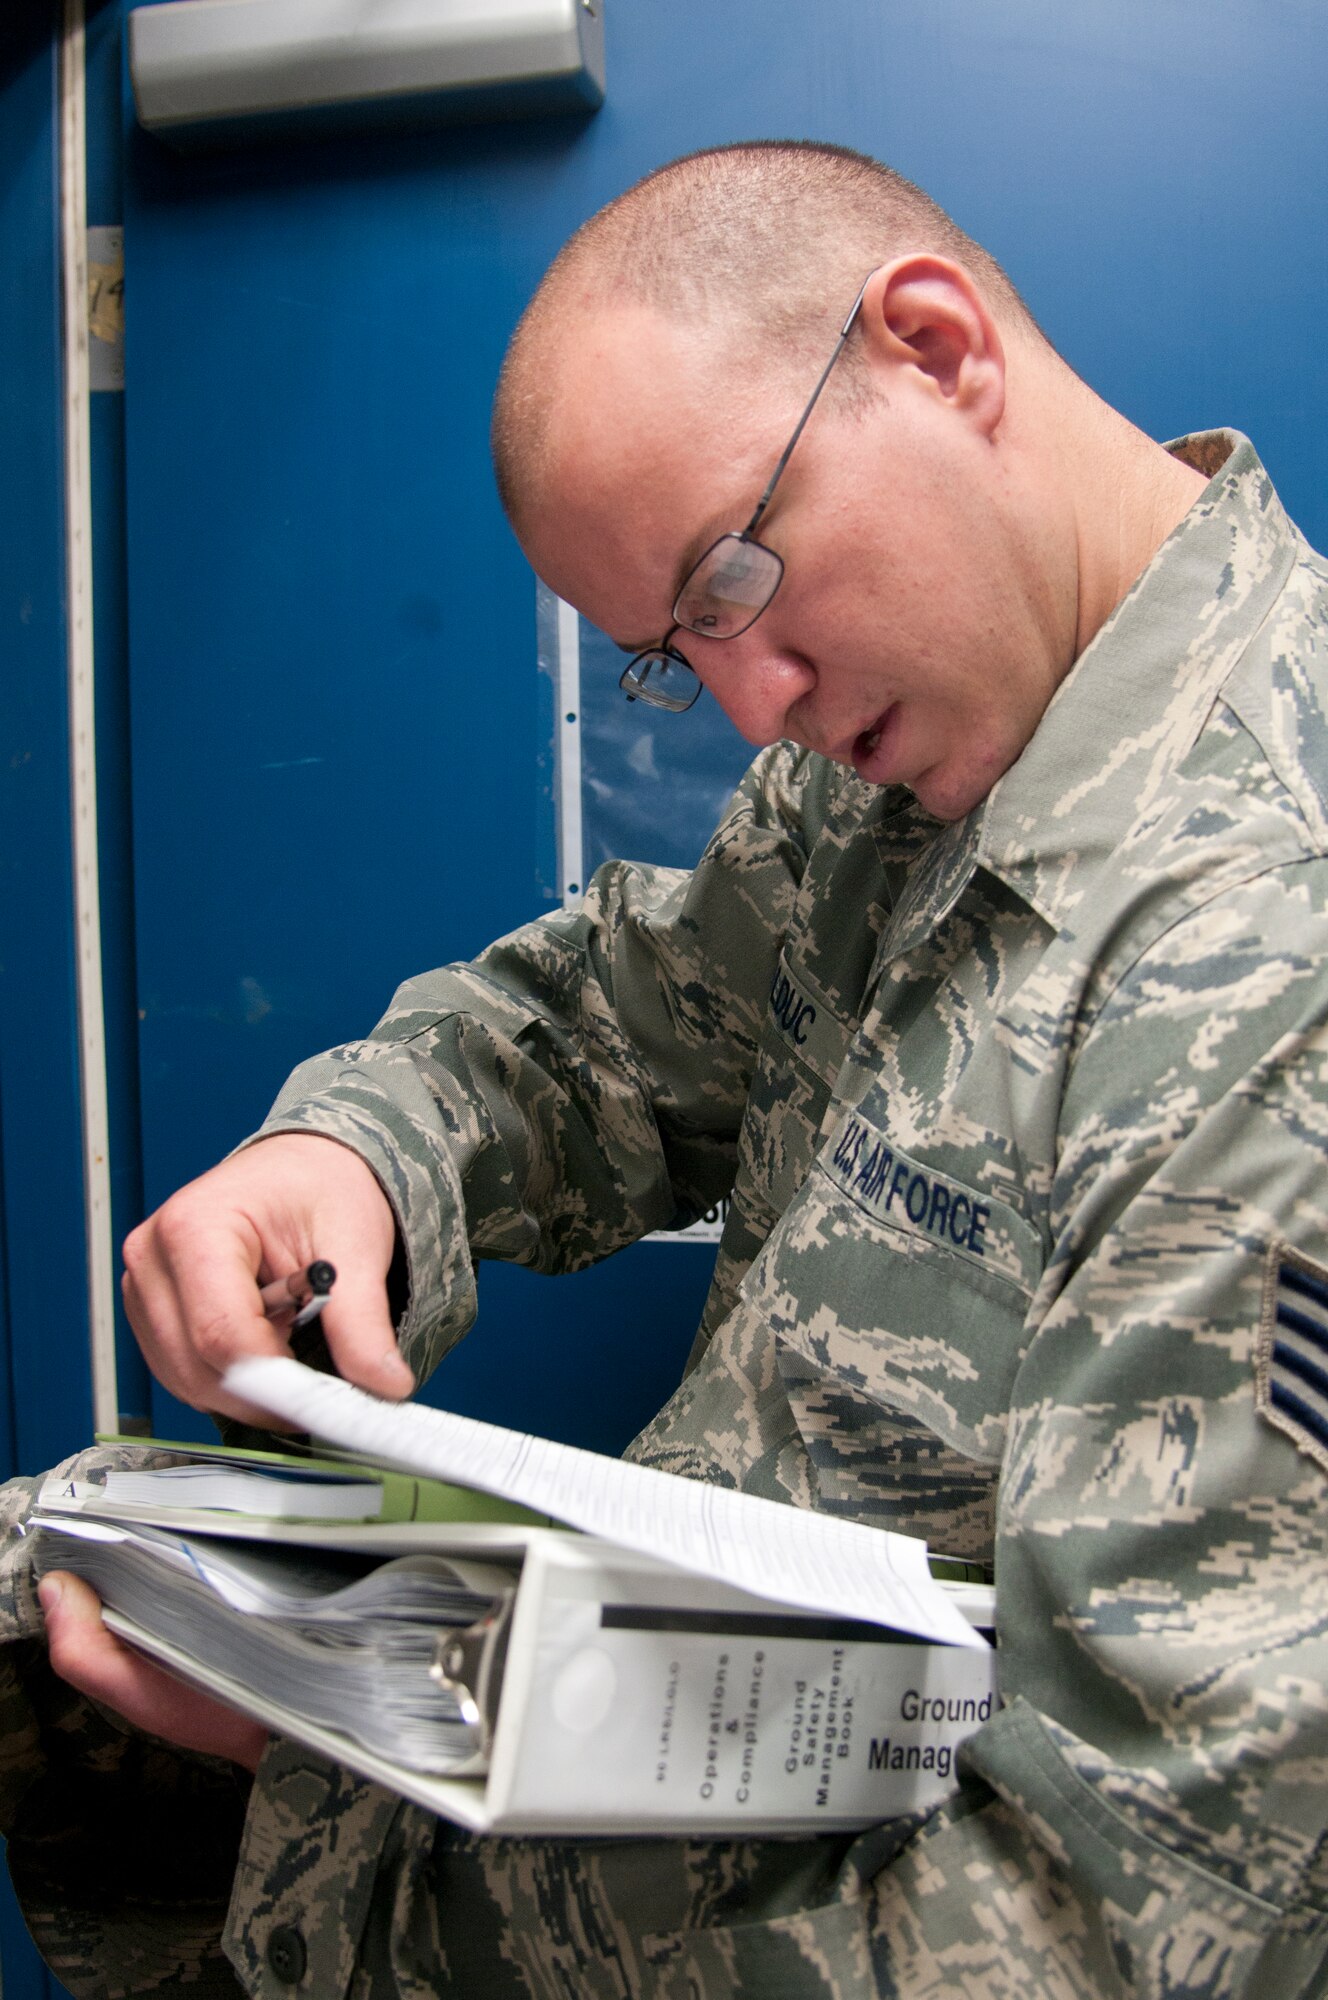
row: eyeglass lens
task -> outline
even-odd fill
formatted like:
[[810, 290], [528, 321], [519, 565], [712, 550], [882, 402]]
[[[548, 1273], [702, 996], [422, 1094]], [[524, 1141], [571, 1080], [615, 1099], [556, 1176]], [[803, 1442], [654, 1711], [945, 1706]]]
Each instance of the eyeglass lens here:
[[660, 650], [652, 650], [638, 656], [623, 673], [619, 686], [633, 699], [639, 699], [650, 705], [678, 713], [689, 709], [699, 696], [701, 684], [690, 666], [676, 654]]
[[755, 622], [775, 594], [783, 573], [782, 559], [761, 544], [734, 532], [722, 536], [702, 557], [685, 580], [672, 612], [678, 626], [705, 636], [722, 639], [737, 636]]

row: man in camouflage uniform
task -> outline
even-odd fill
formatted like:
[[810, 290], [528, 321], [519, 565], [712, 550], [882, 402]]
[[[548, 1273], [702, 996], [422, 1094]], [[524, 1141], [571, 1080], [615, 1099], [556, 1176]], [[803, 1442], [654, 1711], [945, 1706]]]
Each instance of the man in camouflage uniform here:
[[[569, 1843], [473, 1840], [289, 1743], [260, 1744], [185, 1696], [164, 1716], [156, 1673], [112, 1648], [72, 1584], [50, 1622], [61, 1671], [159, 1732], [257, 1765], [224, 1941], [242, 1988], [265, 1999], [438, 1995], [867, 2000], [865, 1996], [1294, 1996], [1328, 1992], [1328, 1576], [1322, 1531], [1328, 1452], [1328, 669], [1325, 569], [1291, 527], [1249, 442], [1219, 431], [1158, 448], [1097, 401], [1048, 347], [1000, 273], [908, 187], [842, 155], [743, 148], [668, 169], [573, 239], [518, 336], [501, 389], [495, 438], [512, 519], [541, 574], [647, 660], [635, 688], [699, 675], [763, 752], [693, 874], [622, 864], [599, 871], [583, 903], [404, 988], [372, 1037], [303, 1066], [255, 1143], [170, 1203], [130, 1244], [129, 1301], [147, 1348], [168, 1384], [235, 1415], [218, 1378], [229, 1355], [268, 1343], [254, 1281], [324, 1250], [354, 1277], [326, 1328], [342, 1372], [390, 1394], [405, 1387], [383, 1280], [401, 1293], [400, 1353], [427, 1373], [472, 1319], [476, 1255], [570, 1270], [733, 1193], [713, 1288], [686, 1380], [632, 1449], [646, 1463], [898, 1529], [995, 1566], [1003, 1707], [969, 1742], [954, 1797], [930, 1815], [821, 1841]], [[201, 1891], [181, 1884], [175, 1950], [160, 1912], [151, 1948], [72, 1896], [63, 1965], [77, 1993], [140, 1991], [173, 1964], [226, 1990]], [[788, 566], [765, 605], [745, 521], [865, 270], [854, 330], [757, 536]], [[11, 1734], [20, 1775], [57, 1702], [29, 1637]], [[181, 1759], [156, 1792], [225, 1797], [226, 1767]], [[62, 1931], [54, 1863], [27, 1895], [48, 1940]], [[143, 1781], [141, 1738], [118, 1738], [119, 1798]], [[15, 1630], [35, 1630], [30, 1580], [12, 1563]]]

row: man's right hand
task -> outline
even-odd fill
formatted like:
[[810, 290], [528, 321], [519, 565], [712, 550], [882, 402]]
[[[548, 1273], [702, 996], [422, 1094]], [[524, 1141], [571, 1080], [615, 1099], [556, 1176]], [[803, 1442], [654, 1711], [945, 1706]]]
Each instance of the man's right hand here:
[[398, 1348], [389, 1312], [386, 1283], [395, 1245], [395, 1216], [374, 1175], [358, 1155], [333, 1140], [310, 1134], [279, 1134], [254, 1144], [182, 1189], [130, 1235], [125, 1244], [124, 1303], [148, 1364], [165, 1387], [192, 1407], [268, 1425], [272, 1419], [227, 1395], [219, 1384], [228, 1365], [240, 1357], [289, 1352], [285, 1329], [264, 1318], [258, 1287], [323, 1257], [335, 1265], [338, 1280], [320, 1321], [340, 1376], [384, 1398], [408, 1396], [415, 1381]]

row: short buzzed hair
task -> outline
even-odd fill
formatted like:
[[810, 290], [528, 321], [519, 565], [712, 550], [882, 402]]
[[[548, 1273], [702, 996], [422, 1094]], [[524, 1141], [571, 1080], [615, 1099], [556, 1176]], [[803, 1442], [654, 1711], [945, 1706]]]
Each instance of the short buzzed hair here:
[[[492, 449], [500, 496], [510, 517], [516, 519], [545, 462], [552, 396], [548, 350], [582, 310], [630, 302], [703, 329], [740, 333], [807, 369], [826, 353], [859, 285], [872, 269], [907, 251], [930, 251], [962, 263], [980, 284], [994, 315], [1006, 330], [1041, 334], [1006, 272], [922, 190], [884, 164], [848, 148], [803, 141], [759, 141], [697, 151], [654, 171], [583, 223], [560, 251], [518, 325], [501, 371], [493, 412]], [[854, 394], [855, 364], [849, 349], [835, 389], [841, 396]]]

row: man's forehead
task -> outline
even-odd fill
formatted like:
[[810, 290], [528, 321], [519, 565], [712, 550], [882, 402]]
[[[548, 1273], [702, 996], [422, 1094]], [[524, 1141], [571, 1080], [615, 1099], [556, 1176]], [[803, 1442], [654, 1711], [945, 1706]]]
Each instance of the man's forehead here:
[[581, 312], [569, 320], [546, 356], [550, 389], [548, 436], [550, 459], [556, 464], [567, 455], [593, 454], [609, 463], [636, 448], [682, 439], [692, 444], [733, 428], [740, 413], [736, 404], [732, 345], [704, 329], [633, 302]]
[[612, 634], [631, 642], [641, 619], [642, 644], [659, 636], [654, 629], [688, 567], [716, 535], [747, 514], [769, 471], [771, 421], [757, 396], [737, 381], [723, 344], [641, 307], [631, 306], [568, 328], [554, 361], [542, 474], [522, 536], [537, 570], [599, 623], [605, 623], [603, 584], [615, 579]]

